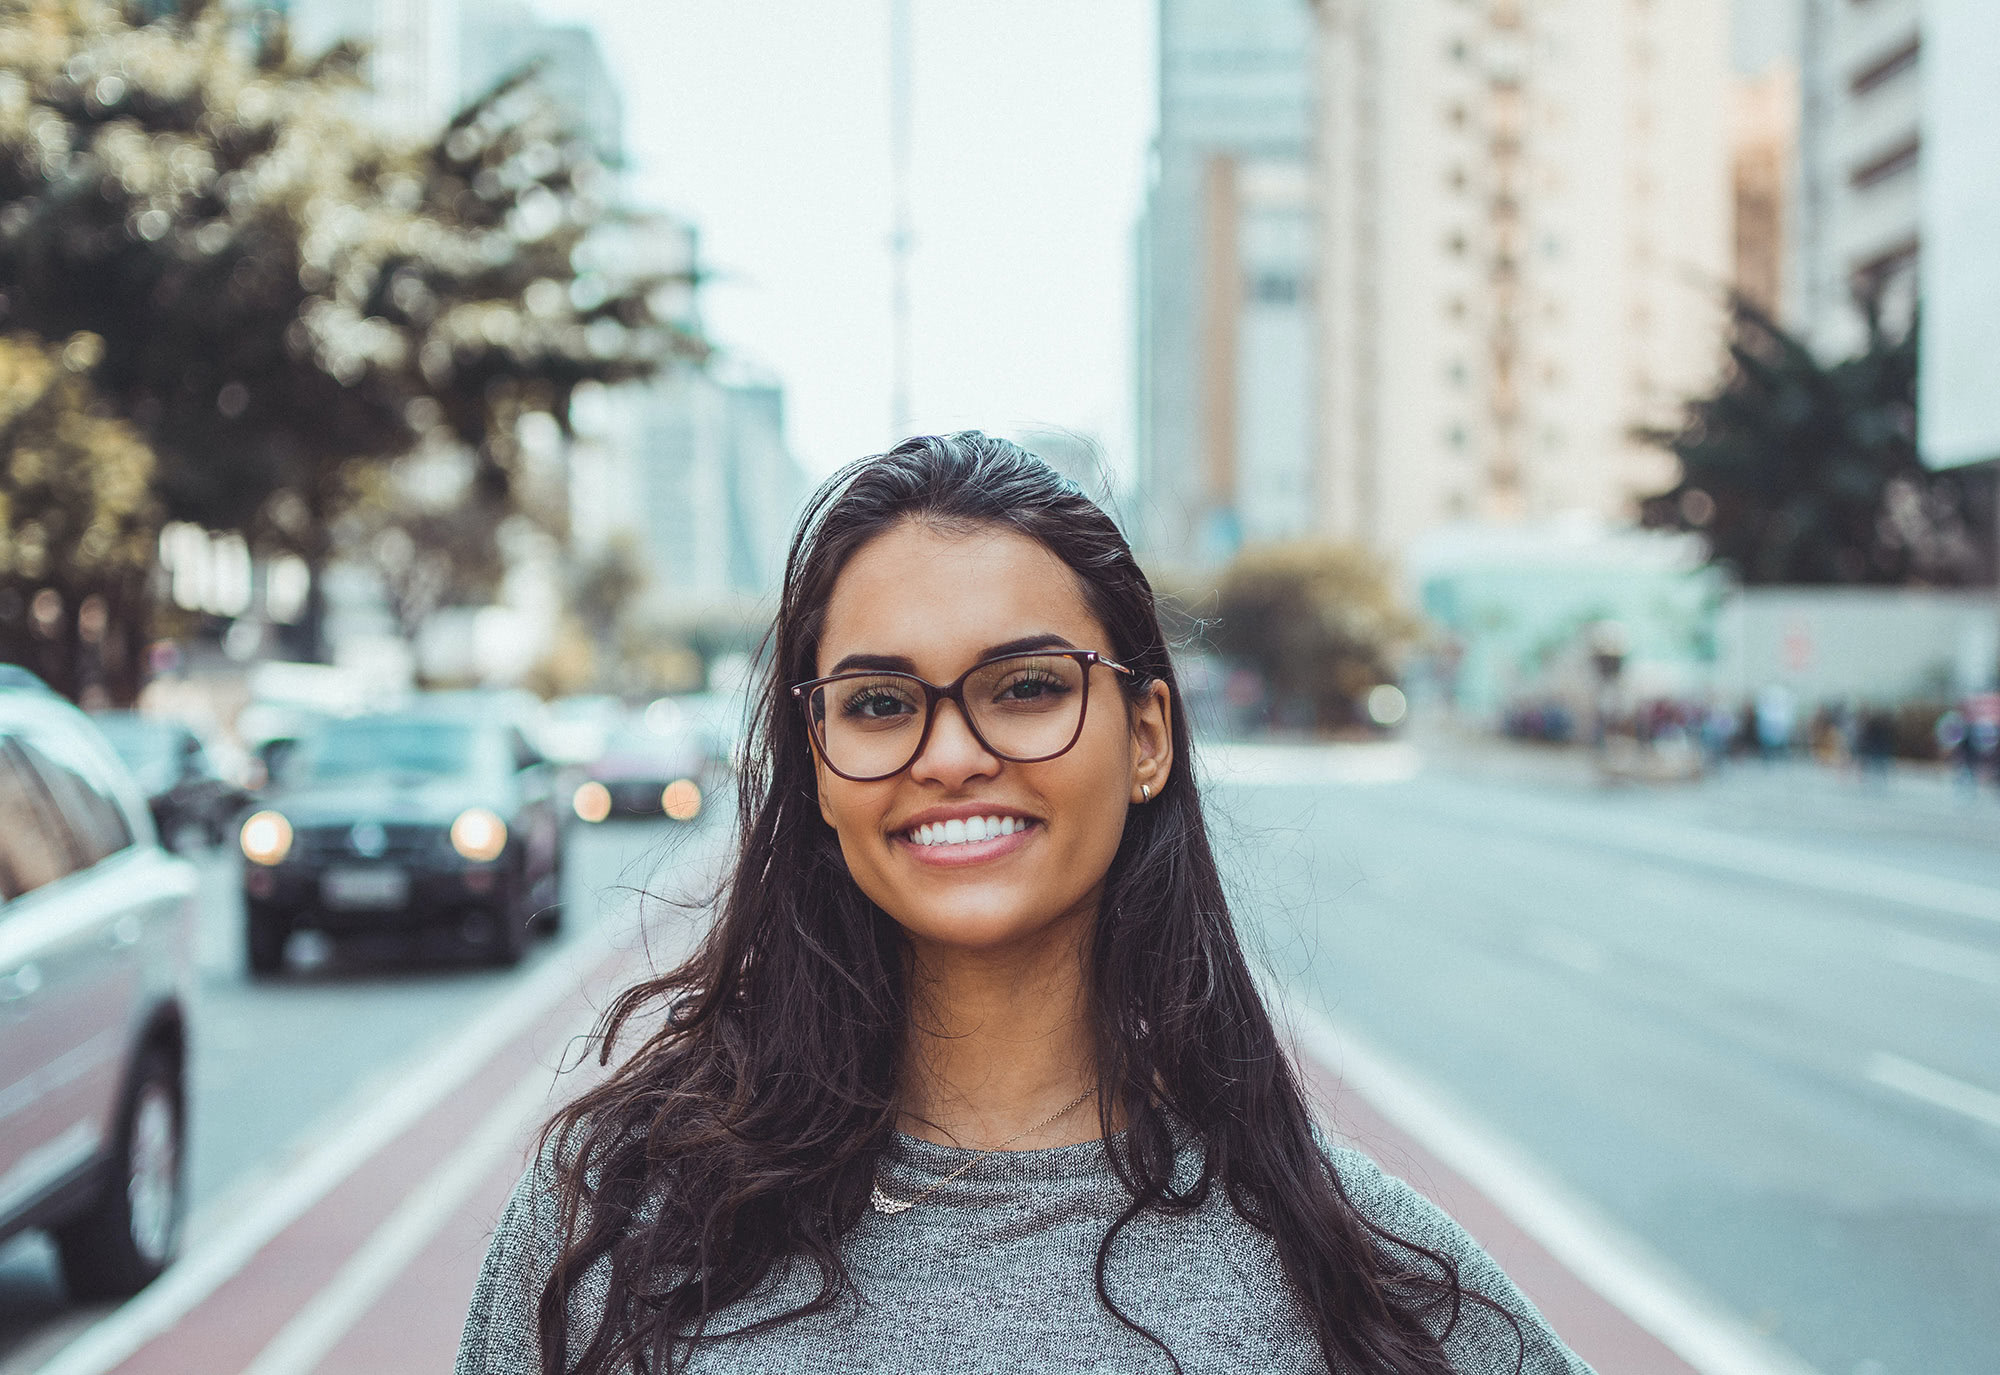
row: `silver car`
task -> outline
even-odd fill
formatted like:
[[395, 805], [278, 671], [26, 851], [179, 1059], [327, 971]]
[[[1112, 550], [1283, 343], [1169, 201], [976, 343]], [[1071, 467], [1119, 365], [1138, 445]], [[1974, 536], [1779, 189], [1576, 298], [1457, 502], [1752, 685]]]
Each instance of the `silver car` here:
[[0, 684], [0, 1238], [38, 1226], [53, 1233], [72, 1297], [109, 1298], [135, 1293], [163, 1270], [175, 1253], [184, 1206], [186, 968], [196, 886], [195, 869], [160, 847], [144, 796], [85, 715], [47, 691]]

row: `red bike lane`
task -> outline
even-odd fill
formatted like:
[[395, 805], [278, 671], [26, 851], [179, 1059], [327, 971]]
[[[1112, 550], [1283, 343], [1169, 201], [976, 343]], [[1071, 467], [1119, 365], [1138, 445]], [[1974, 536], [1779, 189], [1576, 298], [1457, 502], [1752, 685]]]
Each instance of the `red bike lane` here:
[[[44, 1367], [44, 1375], [392, 1375], [448, 1371], [490, 1231], [560, 1091], [573, 1095], [593, 1069], [571, 1069], [583, 1053], [581, 1038], [608, 992], [640, 968], [640, 956], [623, 951], [604, 954], [466, 1062], [454, 1066], [456, 1081], [353, 1159], [308, 1203], [226, 1266], [193, 1254], [179, 1265], [202, 1282], [162, 1280], [162, 1301], [134, 1300]], [[1303, 1042], [1296, 1053], [1308, 1088], [1329, 1124], [1435, 1199], [1488, 1248], [1571, 1345], [1605, 1375], [1791, 1375], [1791, 1367], [1721, 1343], [1707, 1347], [1665, 1322], [1675, 1346], [1626, 1311], [1632, 1291], [1606, 1285], [1543, 1242], [1548, 1231], [1487, 1182], [1472, 1179], [1408, 1128], [1408, 1115], [1383, 1111], [1365, 1089], [1330, 1066], [1346, 1057]]]

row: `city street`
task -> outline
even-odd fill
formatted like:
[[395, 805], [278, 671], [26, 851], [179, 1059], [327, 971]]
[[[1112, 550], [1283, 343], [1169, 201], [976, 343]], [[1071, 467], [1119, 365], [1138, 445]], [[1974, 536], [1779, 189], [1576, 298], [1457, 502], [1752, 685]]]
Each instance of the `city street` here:
[[1409, 1067], [1756, 1328], [1830, 1375], [1987, 1373], [2000, 1343], [2000, 982], [2000, 798], [1962, 796], [1941, 780], [1899, 778], [1879, 792], [1815, 767], [1743, 765], [1711, 783], [1660, 791], [1596, 786], [1584, 770], [1526, 757], [1522, 769], [1425, 768], [1387, 752], [1340, 770], [1328, 756], [1254, 746], [1229, 749], [1218, 773], [1258, 782], [1222, 789], [1222, 852], [1275, 971], [1309, 1003]]
[[[1973, 1375], [2000, 1342], [2000, 973], [2000, 798], [1959, 794], [1945, 780], [1900, 776], [1876, 791], [1814, 766], [1745, 766], [1707, 783], [1653, 788], [1602, 786], [1580, 756], [1487, 748], [1467, 754], [1428, 741], [1368, 746], [1225, 745], [1206, 757], [1218, 841], [1251, 951], [1291, 1006], [1308, 1074], [1343, 1131], [1455, 1209], [1600, 1370]], [[266, 986], [246, 983], [234, 945], [229, 864], [217, 860], [200, 958], [192, 1224], [187, 1259], [150, 1294], [113, 1316], [62, 1307], [39, 1243], [16, 1243], [0, 1264], [0, 1375], [187, 1369], [192, 1349], [215, 1374], [443, 1369], [483, 1238], [547, 1096], [549, 1073], [607, 983], [638, 969], [634, 888], [707, 868], [724, 828], [711, 820], [671, 857], [656, 825], [580, 830], [568, 867], [570, 921], [517, 972], [344, 959]], [[313, 1152], [367, 1135], [341, 1175]], [[440, 1067], [457, 1046], [477, 1051], [452, 1079]], [[655, 931], [656, 959], [686, 936]], [[313, 1261], [281, 1261], [308, 1239]]]

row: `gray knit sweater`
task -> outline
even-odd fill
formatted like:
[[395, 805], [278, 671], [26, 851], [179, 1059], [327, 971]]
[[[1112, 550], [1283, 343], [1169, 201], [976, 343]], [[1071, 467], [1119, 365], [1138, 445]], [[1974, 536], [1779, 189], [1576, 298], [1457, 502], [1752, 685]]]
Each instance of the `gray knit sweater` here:
[[[1097, 1299], [1092, 1268], [1099, 1243], [1129, 1198], [1111, 1171], [1100, 1142], [995, 1154], [918, 1206], [892, 1217], [868, 1212], [846, 1239], [844, 1256], [859, 1294], [830, 1312], [702, 1347], [688, 1368], [694, 1372], [1008, 1372], [1020, 1375], [1171, 1370], [1158, 1349], [1118, 1323]], [[1122, 1233], [1107, 1266], [1107, 1288], [1126, 1312], [1168, 1344], [1185, 1372], [1326, 1372], [1308, 1318], [1290, 1294], [1271, 1242], [1246, 1223], [1217, 1188], [1192, 1215], [1141, 1215]], [[455, 1375], [540, 1375], [535, 1309], [558, 1243], [553, 1197], [544, 1170], [525, 1175], [501, 1217], [474, 1294]], [[1444, 1213], [1358, 1152], [1335, 1148], [1329, 1154], [1356, 1206], [1389, 1232], [1456, 1257], [1463, 1284], [1501, 1303], [1521, 1321], [1527, 1375], [1589, 1375], [1495, 1263]], [[1459, 1371], [1469, 1375], [1512, 1373], [1520, 1350], [1513, 1327], [1482, 1306], [1467, 1303], [1447, 1344]], [[971, 1153], [902, 1136], [879, 1178], [890, 1193], [912, 1199], [963, 1164]], [[776, 1273], [759, 1291], [720, 1314], [710, 1331], [728, 1333], [797, 1305], [817, 1291], [816, 1273]], [[602, 1312], [603, 1274], [593, 1271], [572, 1305], [572, 1354], [587, 1343]], [[1190, 1144], [1176, 1162], [1184, 1181], [1199, 1171], [1199, 1146]]]

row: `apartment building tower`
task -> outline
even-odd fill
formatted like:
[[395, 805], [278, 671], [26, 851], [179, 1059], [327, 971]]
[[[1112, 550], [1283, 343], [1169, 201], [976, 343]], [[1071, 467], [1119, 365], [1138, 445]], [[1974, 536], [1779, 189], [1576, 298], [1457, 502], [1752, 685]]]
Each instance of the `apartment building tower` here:
[[1922, 219], [1923, 0], [1801, 0], [1798, 191], [1787, 314], [1817, 352], [1832, 359], [1857, 351], [1866, 340], [1863, 300], [1876, 300], [1886, 327], [1896, 332], [1910, 325], [1916, 307]]
[[1671, 482], [1671, 460], [1635, 436], [1635, 428], [1671, 422], [1680, 402], [1712, 380], [1719, 362], [1724, 295], [1733, 273], [1725, 0], [1318, 0], [1317, 225], [1318, 506], [1323, 530], [1397, 554], [1443, 524], [1535, 521], [1577, 509], [1616, 519], [1631, 513], [1633, 497]]
[[1313, 20], [1309, 0], [1159, 0], [1159, 126], [1147, 202], [1138, 234], [1138, 475], [1134, 532], [1141, 545], [1163, 561], [1197, 567], [1221, 563], [1243, 542], [1296, 536], [1312, 527], [1313, 402], [1311, 282], [1313, 204], [1310, 188]]

